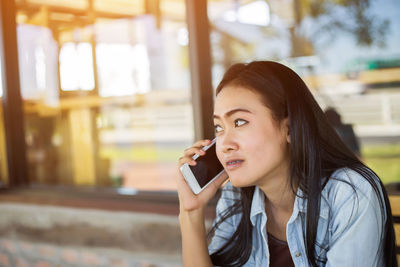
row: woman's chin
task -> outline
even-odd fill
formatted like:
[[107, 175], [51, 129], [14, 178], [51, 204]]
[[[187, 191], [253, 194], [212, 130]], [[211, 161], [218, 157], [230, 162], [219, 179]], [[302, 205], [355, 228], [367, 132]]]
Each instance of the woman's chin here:
[[230, 177], [229, 180], [234, 187], [247, 187], [252, 185], [248, 183], [247, 178], [246, 180], [244, 179], [232, 177]]

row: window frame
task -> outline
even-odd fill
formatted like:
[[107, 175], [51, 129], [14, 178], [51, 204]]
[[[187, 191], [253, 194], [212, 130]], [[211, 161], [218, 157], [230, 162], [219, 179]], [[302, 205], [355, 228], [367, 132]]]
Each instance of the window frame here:
[[[59, 206], [71, 206], [106, 209], [110, 208], [114, 209], [142, 211], [140, 203], [157, 206], [170, 205], [165, 210], [172, 214], [179, 214], [179, 209], [177, 192], [169, 191], [140, 191], [133, 195], [126, 195], [119, 193], [118, 188], [108, 188], [94, 187], [90, 188], [66, 187], [43, 185], [34, 185], [30, 184], [27, 170], [28, 166], [26, 152], [23, 106], [20, 87], [19, 75], [16, 14], [17, 9], [15, 0], [2, 0], [0, 4], [0, 48], [2, 68], [3, 93], [4, 123], [8, 169], [8, 183], [0, 190], [4, 195], [0, 200], [7, 201], [25, 202], [41, 204], [53, 204]], [[214, 133], [211, 117], [213, 110], [212, 105], [207, 104], [213, 102], [213, 93], [211, 77], [211, 61], [209, 31], [207, 12], [207, 0], [186, 0], [186, 18], [190, 38], [189, 43], [189, 54], [194, 126], [195, 140], [213, 137]], [[97, 95], [97, 71], [95, 65], [95, 89], [86, 93], [88, 95]], [[62, 95], [73, 96], [78, 92], [62, 92]], [[216, 196], [210, 204], [211, 208], [216, 205]], [[155, 209], [154, 213], [163, 213], [163, 209]], [[212, 217], [213, 211], [208, 211], [207, 214]], [[48, 199], [50, 193], [53, 200]], [[152, 212], [148, 207], [146, 210]]]

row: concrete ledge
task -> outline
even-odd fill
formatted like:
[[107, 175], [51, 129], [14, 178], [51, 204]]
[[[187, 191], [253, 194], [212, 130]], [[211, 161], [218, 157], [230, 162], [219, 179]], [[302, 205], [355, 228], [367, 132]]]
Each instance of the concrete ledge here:
[[178, 216], [171, 216], [132, 212], [108, 211], [89, 209], [81, 209], [40, 205], [4, 203], [0, 204], [0, 237], [70, 246], [84, 246], [121, 249], [133, 252], [172, 254], [179, 256], [181, 250], [179, 225]]

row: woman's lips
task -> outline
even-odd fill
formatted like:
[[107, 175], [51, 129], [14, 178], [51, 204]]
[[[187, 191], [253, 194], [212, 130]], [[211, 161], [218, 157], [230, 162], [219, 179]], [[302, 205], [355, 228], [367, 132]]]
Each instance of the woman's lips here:
[[231, 160], [233, 161], [228, 161], [226, 165], [226, 168], [229, 170], [233, 170], [238, 168], [242, 165], [244, 161], [242, 160]]

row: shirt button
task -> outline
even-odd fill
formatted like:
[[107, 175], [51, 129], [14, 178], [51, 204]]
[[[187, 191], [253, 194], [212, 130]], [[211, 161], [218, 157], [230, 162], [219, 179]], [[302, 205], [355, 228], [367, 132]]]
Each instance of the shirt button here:
[[301, 255], [301, 253], [300, 252], [296, 252], [295, 257], [300, 257]]

